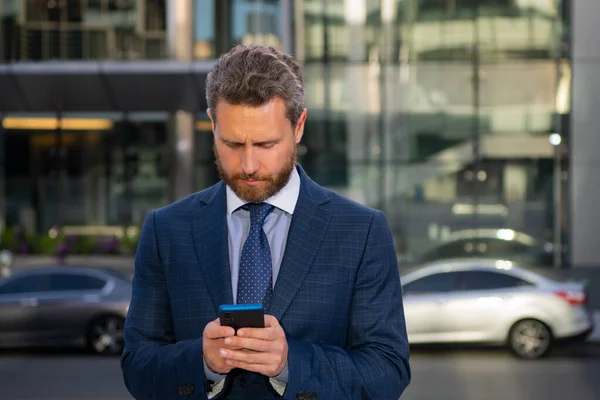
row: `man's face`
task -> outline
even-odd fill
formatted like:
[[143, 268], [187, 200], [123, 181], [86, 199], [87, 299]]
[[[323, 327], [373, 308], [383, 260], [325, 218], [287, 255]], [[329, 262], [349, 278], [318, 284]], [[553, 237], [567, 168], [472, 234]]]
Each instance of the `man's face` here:
[[242, 105], [231, 105], [222, 101], [218, 102], [216, 123], [209, 109], [208, 114], [212, 121], [214, 137], [214, 151], [218, 170], [222, 180], [243, 200], [249, 202], [261, 202], [274, 195], [286, 185], [296, 163], [296, 145], [301, 141], [306, 117], [306, 110], [304, 110], [294, 128], [286, 116], [286, 108], [282, 99], [276, 98], [263, 106], [253, 107]]

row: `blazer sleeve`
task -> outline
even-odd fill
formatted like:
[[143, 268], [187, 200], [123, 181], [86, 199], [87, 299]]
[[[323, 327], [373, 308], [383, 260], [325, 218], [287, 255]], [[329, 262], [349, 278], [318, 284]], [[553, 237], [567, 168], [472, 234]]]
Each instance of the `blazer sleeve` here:
[[348, 329], [348, 340], [345, 348], [302, 341], [288, 338], [288, 356], [289, 378], [284, 399], [292, 398], [298, 391], [312, 392], [329, 399], [398, 399], [410, 382], [411, 374], [409, 363], [409, 348], [406, 330], [399, 273], [396, 253], [391, 233], [383, 213], [377, 210], [372, 218], [367, 239], [355, 284], [351, 308], [351, 319]]
[[132, 396], [138, 400], [159, 400], [180, 399], [184, 395], [194, 394], [196, 399], [206, 399], [206, 380], [203, 369], [202, 338], [175, 342], [166, 282], [156, 238], [155, 210], [147, 216], [143, 226], [135, 258], [135, 268], [131, 301], [125, 325], [124, 334], [125, 347], [120, 361], [125, 385]]

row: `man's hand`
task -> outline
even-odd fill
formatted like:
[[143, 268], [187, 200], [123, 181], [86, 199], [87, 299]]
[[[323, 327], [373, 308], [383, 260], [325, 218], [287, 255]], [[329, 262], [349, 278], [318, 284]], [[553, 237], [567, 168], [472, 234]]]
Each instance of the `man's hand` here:
[[[228, 366], [232, 368], [239, 368], [258, 373], [266, 376], [273, 377], [279, 375], [282, 371], [287, 363], [288, 351], [288, 346], [284, 331], [275, 317], [270, 315], [265, 315], [265, 328], [245, 328], [239, 329], [236, 336], [229, 336], [224, 339], [225, 347], [221, 349], [220, 353]], [[236, 350], [236, 348], [241, 348], [241, 350]]]
[[226, 374], [231, 371], [234, 367], [228, 364], [226, 359], [223, 358], [220, 354], [220, 350], [224, 348], [233, 349], [239, 349], [224, 344], [224, 338], [229, 338], [235, 335], [234, 329], [230, 327], [220, 325], [219, 319], [216, 319], [207, 324], [203, 333], [203, 356], [207, 367], [213, 372], [221, 374]]

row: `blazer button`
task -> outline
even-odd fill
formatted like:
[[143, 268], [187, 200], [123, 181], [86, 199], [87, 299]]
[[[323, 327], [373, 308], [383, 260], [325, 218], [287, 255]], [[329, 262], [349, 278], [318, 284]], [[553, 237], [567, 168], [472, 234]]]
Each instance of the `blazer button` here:
[[189, 384], [187, 385], [183, 385], [178, 387], [178, 393], [183, 396], [194, 394], [195, 390], [195, 388], [193, 384]]
[[299, 391], [296, 396], [296, 400], [317, 400], [317, 393], [311, 392]]

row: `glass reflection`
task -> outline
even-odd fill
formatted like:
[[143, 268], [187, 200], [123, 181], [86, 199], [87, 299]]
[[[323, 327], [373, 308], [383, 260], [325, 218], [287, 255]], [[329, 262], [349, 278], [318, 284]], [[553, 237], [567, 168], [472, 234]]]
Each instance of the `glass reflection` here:
[[198, 59], [210, 59], [215, 57], [215, 7], [214, 0], [194, 0], [194, 57]]
[[244, 44], [254, 43], [272, 46], [282, 51], [280, 15], [280, 8], [278, 0], [231, 0], [232, 7], [231, 34], [234, 42]]
[[[431, 233], [477, 228], [512, 228], [545, 241], [560, 218], [549, 218], [553, 213], [552, 186], [554, 151], [548, 140], [548, 134], [563, 129], [556, 115], [568, 113], [570, 78], [565, 19], [554, 0], [440, 0], [396, 1], [384, 0], [336, 1], [305, 0], [304, 23], [306, 101], [312, 122], [306, 127], [306, 153], [300, 160], [317, 179], [358, 200], [387, 212], [402, 257], [420, 253], [436, 242]], [[468, 214], [452, 212], [458, 209], [471, 210]]]

